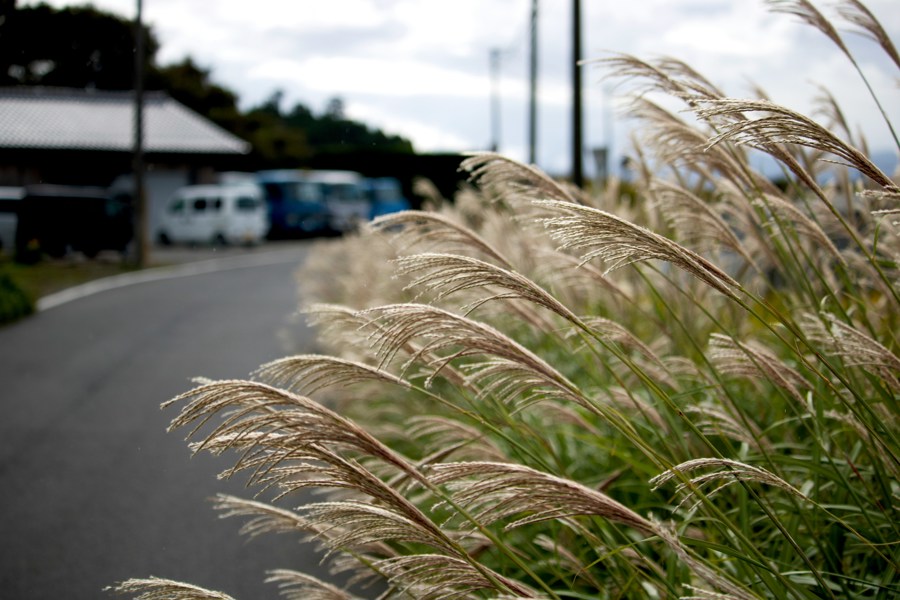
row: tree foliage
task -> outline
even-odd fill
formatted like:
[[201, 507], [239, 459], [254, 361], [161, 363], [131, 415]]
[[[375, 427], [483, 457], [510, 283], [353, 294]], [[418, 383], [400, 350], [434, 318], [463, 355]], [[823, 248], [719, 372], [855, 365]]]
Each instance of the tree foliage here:
[[[134, 24], [130, 21], [88, 6], [55, 9], [45, 4], [35, 6], [16, 8], [4, 7], [3, 19], [0, 23], [0, 85], [37, 85], [118, 90], [130, 89], [133, 85], [135, 34]], [[145, 46], [148, 65], [152, 66], [159, 44], [153, 32], [145, 26]]]
[[[145, 87], [149, 90], [163, 90], [181, 103], [227, 130], [251, 142], [257, 165], [261, 167], [287, 167], [307, 164], [315, 156], [366, 152], [413, 153], [412, 143], [402, 137], [388, 134], [346, 117], [342, 98], [334, 97], [320, 116], [299, 102], [286, 112], [280, 108], [284, 92], [276, 91], [260, 105], [241, 111], [237, 93], [213, 81], [211, 69], [198, 64], [189, 56], [176, 63], [159, 66], [155, 60], [160, 45], [151, 28], [144, 26], [146, 60]], [[45, 4], [17, 8], [14, 2], [0, 2], [0, 86], [18, 85], [87, 88], [102, 90], [132, 90], [134, 79], [135, 26], [133, 22], [90, 6], [55, 9]]]

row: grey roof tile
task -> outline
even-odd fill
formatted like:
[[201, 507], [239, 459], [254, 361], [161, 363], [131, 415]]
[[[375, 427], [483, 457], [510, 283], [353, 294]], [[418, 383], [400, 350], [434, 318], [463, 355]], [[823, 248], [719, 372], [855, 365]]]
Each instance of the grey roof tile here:
[[[132, 92], [118, 92], [53, 88], [0, 88], [0, 148], [130, 151], [133, 146], [134, 109]], [[249, 144], [192, 111], [163, 93], [146, 93], [144, 105], [144, 148], [146, 152], [179, 153], [246, 154], [250, 149]]]

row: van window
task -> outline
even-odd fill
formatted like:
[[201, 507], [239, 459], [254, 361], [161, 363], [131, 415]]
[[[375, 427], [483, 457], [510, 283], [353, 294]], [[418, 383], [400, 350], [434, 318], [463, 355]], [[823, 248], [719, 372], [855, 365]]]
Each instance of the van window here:
[[185, 203], [183, 199], [179, 198], [174, 202], [170, 205], [170, 212], [174, 214], [183, 214], [184, 210]]
[[259, 206], [259, 202], [255, 198], [251, 197], [238, 197], [236, 200], [236, 207], [238, 211], [243, 212], [252, 212], [256, 210]]
[[193, 205], [193, 210], [196, 212], [204, 212], [207, 207], [207, 199], [203, 198], [199, 198], [194, 200]]
[[210, 200], [212, 208], [213, 211], [217, 212], [221, 211], [223, 203], [221, 198], [214, 198]]

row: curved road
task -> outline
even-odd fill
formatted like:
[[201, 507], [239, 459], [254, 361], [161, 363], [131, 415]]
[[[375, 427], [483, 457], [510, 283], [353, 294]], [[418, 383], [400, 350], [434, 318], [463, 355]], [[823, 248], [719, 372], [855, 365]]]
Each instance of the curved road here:
[[316, 573], [319, 557], [289, 536], [266, 536], [250, 541], [237, 535], [241, 520], [218, 518], [208, 499], [219, 490], [249, 496], [241, 481], [220, 482], [214, 477], [227, 463], [203, 454], [190, 460], [183, 432], [165, 433], [175, 409], [163, 413], [160, 403], [191, 387], [191, 377], [242, 378], [260, 364], [291, 352], [312, 350], [312, 338], [306, 329], [289, 321], [296, 307], [294, 271], [306, 254], [305, 244], [286, 251], [261, 255], [250, 261], [224, 262], [225, 269], [185, 276], [162, 272], [166, 278], [123, 285], [57, 304], [24, 321], [0, 329], [0, 599], [19, 600], [113, 598], [103, 588], [130, 577], [158, 576], [179, 579], [225, 592], [239, 599], [278, 598], [277, 589], [262, 583], [267, 569], [286, 567]]

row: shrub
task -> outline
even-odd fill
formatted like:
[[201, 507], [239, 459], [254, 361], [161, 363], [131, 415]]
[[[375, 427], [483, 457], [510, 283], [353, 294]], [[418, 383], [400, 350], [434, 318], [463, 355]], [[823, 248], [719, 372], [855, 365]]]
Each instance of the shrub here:
[[[606, 61], [613, 74], [681, 99], [698, 119], [690, 123], [642, 95], [633, 105], [647, 135], [638, 150], [636, 196], [621, 195], [615, 182], [593, 197], [496, 154], [476, 154], [464, 162], [474, 186], [431, 211], [382, 216], [364, 236], [324, 244], [304, 268], [302, 293], [329, 354], [292, 356], [262, 366], [251, 381], [208, 381], [168, 403], [182, 407], [172, 427], [219, 423], [198, 436], [197, 450], [241, 453], [228, 477], [243, 471], [271, 502], [220, 496], [216, 507], [226, 515], [247, 518], [247, 532], [290, 531], [311, 535], [333, 554], [335, 572], [351, 572], [355, 584], [374, 578], [387, 583], [386, 598], [871, 598], [898, 595], [900, 461], [898, 323], [900, 316], [900, 240], [895, 222], [900, 188], [870, 161], [840, 119], [826, 126], [765, 99], [729, 100], [684, 63], [619, 55]], [[353, 598], [352, 593], [289, 570], [269, 574], [290, 598]], [[148, 598], [221, 597], [164, 579], [128, 581], [117, 589]], [[900, 66], [896, 51], [871, 15], [855, 2], [843, 2], [840, 14], [868, 31]], [[799, 14], [843, 47], [832, 25], [809, 4], [800, 1], [774, 3], [778, 9]], [[751, 168], [750, 150], [765, 152], [783, 164], [785, 185], [777, 186]], [[330, 499], [288, 510], [283, 502], [308, 486], [332, 490]], [[842, 113], [826, 98], [832, 117]]]
[[11, 322], [34, 312], [34, 302], [27, 293], [23, 290], [9, 273], [0, 268], [0, 324]]

